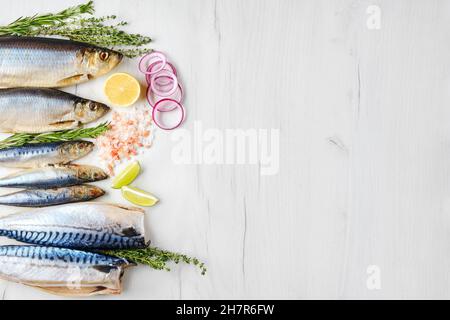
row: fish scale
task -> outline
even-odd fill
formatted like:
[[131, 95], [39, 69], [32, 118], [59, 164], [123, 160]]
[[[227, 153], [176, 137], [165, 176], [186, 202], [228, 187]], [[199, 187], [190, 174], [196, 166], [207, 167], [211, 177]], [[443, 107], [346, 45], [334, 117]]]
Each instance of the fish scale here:
[[37, 188], [48, 189], [46, 188], [64, 187], [102, 180], [107, 178], [109, 176], [101, 169], [93, 166], [81, 165], [54, 165], [41, 168], [36, 168], [19, 171], [1, 178], [0, 179], [0, 187], [33, 189]]
[[118, 65], [121, 61], [123, 56], [115, 51], [79, 42], [61, 39], [38, 37], [0, 37], [0, 88], [25, 87], [59, 87], [77, 84], [107, 73]]
[[16, 147], [12, 147], [0, 149], [0, 165], [8, 167], [30, 168], [41, 167], [51, 164], [64, 164], [82, 157], [92, 151], [94, 145], [91, 141], [73, 140], [75, 141], [43, 143], [29, 144]]
[[146, 247], [145, 235], [143, 221], [143, 211], [135, 208], [122, 207], [105, 203], [82, 203], [57, 206], [52, 209], [43, 208], [16, 214], [0, 218], [0, 236], [5, 236], [23, 242], [41, 245], [70, 248], [85, 249], [118, 249], [141, 248]]
[[24, 207], [41, 207], [76, 202], [88, 201], [104, 195], [104, 192], [100, 187], [84, 184], [80, 185], [66, 187], [47, 189], [40, 189], [24, 190], [0, 196], [0, 204], [5, 205]]
[[[109, 111], [109, 107], [104, 104], [91, 100], [82, 98], [72, 94], [49, 88], [12, 88], [8, 89], [0, 89], [0, 131], [16, 133], [24, 132], [29, 133], [38, 133], [69, 129], [97, 120]], [[27, 117], [22, 116], [27, 113]]]
[[75, 296], [82, 296], [96, 294], [118, 294], [121, 290], [121, 279], [125, 268], [133, 265], [124, 259], [96, 253], [63, 248], [36, 246], [0, 246], [0, 278], [36, 287], [51, 293]]

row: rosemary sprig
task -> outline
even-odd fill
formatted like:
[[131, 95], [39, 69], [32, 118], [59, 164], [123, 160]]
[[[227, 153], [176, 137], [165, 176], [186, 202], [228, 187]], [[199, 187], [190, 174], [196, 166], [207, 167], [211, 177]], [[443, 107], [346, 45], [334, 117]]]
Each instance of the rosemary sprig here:
[[125, 259], [131, 262], [147, 265], [154, 269], [161, 270], [170, 271], [170, 267], [167, 267], [167, 262], [173, 262], [177, 264], [181, 261], [187, 264], [192, 264], [196, 266], [200, 269], [202, 275], [206, 274], [207, 269], [204, 263], [199, 261], [197, 258], [192, 258], [180, 253], [176, 253], [164, 250], [154, 247], [148, 247], [141, 249], [119, 250], [110, 250], [100, 251], [104, 254], [114, 256]]
[[64, 130], [53, 132], [49, 132], [37, 134], [22, 133], [18, 133], [6, 138], [0, 142], [0, 149], [11, 147], [16, 147], [21, 146], [25, 144], [36, 143], [41, 143], [63, 141], [68, 141], [89, 138], [95, 138], [99, 136], [105, 132], [109, 129], [109, 123], [105, 122], [95, 127], [87, 128], [80, 128]]
[[128, 57], [135, 57], [151, 51], [149, 48], [140, 48], [151, 42], [151, 38], [138, 34], [128, 33], [120, 29], [128, 23], [123, 21], [112, 23], [117, 17], [113, 15], [98, 17], [93, 16], [94, 10], [93, 1], [90, 1], [85, 4], [69, 8], [58, 13], [54, 14], [35, 15], [30, 17], [22, 17], [7, 26], [0, 27], [0, 35], [33, 36], [57, 36], [98, 46], [114, 49], [122, 53]]
[[78, 17], [84, 14], [93, 14], [94, 10], [93, 1], [88, 1], [87, 3], [72, 7], [70, 7], [60, 12], [56, 13], [52, 13], [30, 16], [32, 17], [21, 17], [6, 26], [0, 27], [0, 35], [15, 35], [19, 36], [32, 35], [37, 35], [36, 30], [43, 26], [48, 26], [55, 25], [59, 23], [63, 23], [65, 20]]

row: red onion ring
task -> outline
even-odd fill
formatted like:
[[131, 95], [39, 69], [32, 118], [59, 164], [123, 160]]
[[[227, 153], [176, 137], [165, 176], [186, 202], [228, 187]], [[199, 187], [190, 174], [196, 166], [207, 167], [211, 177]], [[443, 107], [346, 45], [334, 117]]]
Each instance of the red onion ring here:
[[148, 85], [150, 85], [151, 81], [151, 75], [164, 70], [170, 71], [177, 76], [177, 70], [174, 66], [173, 64], [168, 61], [166, 61], [166, 63], [160, 71], [154, 72], [152, 70], [154, 67], [162, 62], [163, 61], [159, 60], [155, 62], [154, 62], [148, 66], [146, 76], [146, 80]]
[[[166, 56], [162, 53], [158, 51], [152, 51], [152, 52], [142, 57], [139, 63], [138, 67], [141, 72], [147, 75], [149, 75], [157, 73], [163, 70], [167, 62]], [[152, 59], [155, 57], [160, 59], [156, 61], [161, 62], [161, 66], [156, 70], [152, 70], [153, 68], [144, 67], [144, 65]]]
[[[154, 109], [154, 105], [158, 102], [161, 97], [157, 95], [153, 92], [151, 87], [149, 86], [147, 89], [146, 97], [148, 102], [152, 109], [153, 107]], [[179, 96], [178, 98], [173, 95], [169, 98], [173, 99], [179, 103], [181, 103], [183, 99], [184, 95], [184, 92], [181, 84], [179, 82], [178, 84], [178, 90], [176, 90], [174, 94], [175, 94], [179, 91]], [[176, 107], [173, 108], [169, 110], [158, 110], [161, 112], [165, 112], [172, 111], [176, 109]]]
[[[168, 97], [175, 93], [178, 87], [178, 80], [176, 75], [170, 71], [164, 70], [165, 71], [160, 71], [159, 73], [152, 76], [151, 79], [150, 86], [155, 94], [162, 97]], [[157, 88], [155, 84], [156, 80], [157, 79], [163, 77], [163, 76], [172, 78], [173, 82], [172, 82], [170, 90], [162, 90], [161, 88]]]
[[[184, 120], [185, 116], [185, 110], [183, 106], [178, 102], [175, 100], [166, 98], [158, 101], [152, 111], [152, 118], [155, 124], [160, 128], [164, 130], [172, 130], [177, 128], [181, 125]], [[167, 127], [160, 124], [157, 119], [155, 115], [156, 111], [163, 112], [168, 111], [170, 110], [166, 110], [164, 111], [158, 110], [159, 104], [166, 101], [173, 102], [176, 106], [176, 108], [179, 108], [181, 112], [181, 116], [180, 120], [177, 124], [172, 127]]]
[[[154, 84], [159, 90], [164, 91], [168, 91], [172, 88], [173, 84], [173, 78], [169, 76], [165, 75], [161, 75], [157, 74], [153, 79]], [[166, 81], [162, 81], [162, 79], [166, 79]]]

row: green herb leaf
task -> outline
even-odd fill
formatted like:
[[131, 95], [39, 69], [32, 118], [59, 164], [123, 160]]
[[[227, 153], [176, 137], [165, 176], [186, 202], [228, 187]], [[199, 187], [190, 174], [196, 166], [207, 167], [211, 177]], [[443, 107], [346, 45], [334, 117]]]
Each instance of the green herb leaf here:
[[122, 53], [128, 57], [135, 57], [141, 55], [150, 51], [150, 48], [140, 48], [151, 42], [151, 38], [138, 34], [128, 33], [120, 29], [128, 23], [123, 21], [115, 23], [111, 23], [116, 19], [115, 15], [99, 17], [93, 16], [94, 12], [93, 0], [84, 4], [68, 8], [60, 12], [40, 15], [36, 15], [29, 17], [21, 17], [15, 21], [6, 26], [0, 26], [0, 36], [8, 35], [21, 36], [57, 36], [98, 46], [114, 49]]
[[37, 134], [21, 133], [15, 134], [1, 141], [0, 142], [0, 149], [11, 147], [16, 147], [21, 146], [25, 144], [36, 143], [42, 143], [64, 141], [68, 141], [89, 138], [96, 138], [105, 132], [109, 129], [109, 123], [105, 122], [95, 127], [87, 128], [80, 128], [51, 132], [41, 133]]
[[196, 266], [200, 269], [202, 275], [206, 274], [207, 270], [205, 264], [201, 262], [196, 258], [192, 258], [180, 253], [176, 253], [164, 250], [154, 247], [149, 247], [141, 249], [117, 250], [109, 250], [101, 251], [101, 253], [125, 259], [131, 262], [147, 265], [154, 269], [170, 271], [170, 269], [167, 265], [168, 262], [173, 262], [177, 264], [180, 262], [183, 262], [187, 264], [192, 264]]
[[21, 17], [13, 22], [6, 26], [0, 27], [0, 35], [31, 35], [35, 32], [35, 28], [38, 28], [44, 26], [54, 25], [62, 22], [70, 18], [74, 18], [81, 15], [86, 14], [93, 14], [94, 12], [93, 1], [89, 1], [85, 4], [79, 5], [74, 7], [70, 7], [60, 12], [56, 13], [51, 13], [31, 16], [32, 17]]

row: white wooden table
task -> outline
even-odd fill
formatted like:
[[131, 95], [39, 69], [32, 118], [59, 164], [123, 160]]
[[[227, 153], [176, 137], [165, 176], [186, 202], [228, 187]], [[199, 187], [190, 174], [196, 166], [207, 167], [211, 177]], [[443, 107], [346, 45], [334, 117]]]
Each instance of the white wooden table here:
[[[162, 203], [147, 211], [146, 222], [153, 245], [198, 256], [207, 263], [209, 271], [203, 278], [195, 268], [175, 265], [170, 273], [139, 267], [126, 272], [122, 296], [105, 298], [124, 299], [286, 298], [450, 298], [450, 3], [446, 1], [225, 0], [95, 0], [98, 14], [115, 14], [130, 22], [129, 30], [153, 36], [153, 48], [167, 52], [177, 65], [187, 92], [186, 103], [188, 117], [184, 127], [194, 135], [194, 125], [200, 123], [204, 129], [279, 129], [279, 171], [274, 175], [260, 175], [258, 164], [176, 164], [170, 155], [175, 145], [171, 133], [158, 131], [153, 148], [141, 159], [144, 171], [135, 184], [158, 195]], [[61, 9], [80, 1], [1, 1], [1, 25], [20, 16]], [[6, 298], [58, 298], [18, 284], [0, 282], [0, 297]], [[78, 94], [103, 101], [102, 78], [77, 87]], [[109, 188], [109, 181], [100, 184], [109, 192], [103, 200], [125, 203], [118, 192]], [[136, 61], [128, 60], [117, 69], [137, 75]], [[0, 213], [7, 214], [19, 210], [1, 207]], [[95, 154], [81, 162], [96, 162]], [[377, 25], [378, 8], [382, 18]]]

